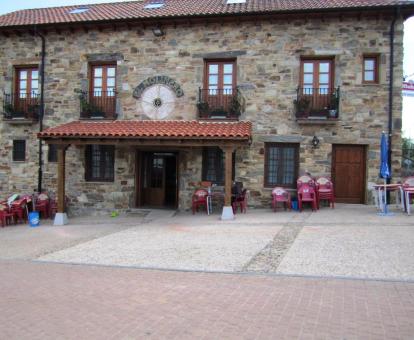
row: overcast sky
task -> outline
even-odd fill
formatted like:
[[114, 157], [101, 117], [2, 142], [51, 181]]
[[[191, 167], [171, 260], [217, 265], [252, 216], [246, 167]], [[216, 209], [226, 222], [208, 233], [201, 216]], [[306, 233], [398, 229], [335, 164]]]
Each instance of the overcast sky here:
[[[0, 0], [0, 14], [6, 13], [21, 9], [44, 7], [48, 7], [68, 5], [73, 5], [97, 3], [120, 2], [125, 0], [43, 0], [39, 1], [29, 0]], [[406, 21], [404, 26], [404, 75], [412, 75], [410, 78], [414, 80], [414, 17]], [[403, 122], [403, 129], [406, 135], [414, 139], [414, 97], [404, 97]]]

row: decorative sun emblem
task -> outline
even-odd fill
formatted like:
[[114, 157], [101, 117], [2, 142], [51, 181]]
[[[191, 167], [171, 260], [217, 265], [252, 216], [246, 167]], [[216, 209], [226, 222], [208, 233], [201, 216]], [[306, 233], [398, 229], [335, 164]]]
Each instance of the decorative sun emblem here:
[[142, 108], [144, 112], [149, 118], [156, 119], [164, 119], [170, 115], [174, 109], [176, 100], [176, 96], [174, 92], [168, 87], [164, 85], [160, 84], [156, 84], [149, 87], [142, 93]]

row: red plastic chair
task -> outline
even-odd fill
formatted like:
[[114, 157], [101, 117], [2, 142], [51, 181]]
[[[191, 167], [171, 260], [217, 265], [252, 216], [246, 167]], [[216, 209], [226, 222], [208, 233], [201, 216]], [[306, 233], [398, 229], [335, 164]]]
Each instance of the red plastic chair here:
[[272, 191], [272, 207], [274, 212], [276, 212], [276, 211], [277, 202], [281, 202], [284, 204], [284, 208], [286, 211], [287, 207], [290, 211], [291, 209], [291, 196], [289, 192], [283, 188], [281, 187], [275, 187]]
[[49, 205], [50, 201], [48, 196], [46, 193], [42, 193], [35, 199], [34, 210], [39, 212], [43, 218], [48, 218], [49, 216], [49, 209], [50, 211]]
[[233, 213], [235, 214], [237, 212], [237, 208], [240, 207], [240, 212], [242, 213], [246, 213], [247, 211], [247, 207], [248, 193], [247, 189], [243, 189], [242, 192], [242, 194], [235, 198], [232, 204]]
[[327, 200], [332, 208], [334, 208], [335, 200], [333, 183], [331, 182], [329, 178], [325, 177], [319, 177], [316, 181], [318, 208], [321, 200]]
[[28, 216], [27, 215], [27, 199], [25, 198], [20, 198], [12, 203], [11, 205], [10, 212], [13, 214], [16, 224], [18, 221], [22, 223], [26, 221], [27, 221]]
[[303, 203], [311, 203], [312, 210], [317, 210], [317, 204], [316, 193], [313, 187], [310, 186], [306, 184], [303, 184], [298, 190], [298, 201], [299, 209], [300, 213], [302, 211]]
[[14, 215], [10, 210], [7, 205], [0, 203], [0, 222], [2, 227], [4, 227], [7, 225], [9, 225], [13, 223], [11, 222], [15, 222]]
[[192, 211], [194, 215], [200, 206], [204, 206], [206, 210], [207, 214], [208, 212], [208, 207], [207, 203], [208, 191], [204, 189], [200, 189], [196, 190], [192, 197]]
[[297, 189], [298, 189], [303, 185], [307, 185], [315, 189], [316, 189], [316, 184], [313, 178], [308, 175], [301, 175], [297, 180]]

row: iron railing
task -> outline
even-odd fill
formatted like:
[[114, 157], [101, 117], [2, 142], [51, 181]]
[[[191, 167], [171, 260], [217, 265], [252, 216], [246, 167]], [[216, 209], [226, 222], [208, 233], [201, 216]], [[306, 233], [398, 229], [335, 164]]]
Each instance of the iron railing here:
[[3, 114], [5, 119], [10, 120], [18, 120], [22, 119], [33, 120], [38, 120], [40, 107], [39, 100], [40, 95], [34, 91], [30, 93], [3, 93]]
[[110, 91], [94, 91], [86, 92], [84, 91], [80, 92], [80, 115], [81, 119], [97, 119], [101, 118], [108, 119], [115, 119], [117, 115], [116, 112], [116, 98], [117, 92], [112, 90]]
[[244, 111], [245, 100], [238, 88], [220, 89], [207, 89], [199, 88], [199, 96], [197, 105], [199, 118], [204, 119], [237, 119]]
[[297, 87], [297, 97], [294, 102], [296, 119], [309, 119], [313, 118], [330, 119], [338, 119], [339, 115], [340, 88], [309, 88]]

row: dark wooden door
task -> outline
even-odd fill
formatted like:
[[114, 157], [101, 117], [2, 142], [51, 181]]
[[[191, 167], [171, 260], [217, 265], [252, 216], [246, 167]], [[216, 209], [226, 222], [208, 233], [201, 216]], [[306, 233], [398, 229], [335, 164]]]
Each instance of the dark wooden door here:
[[357, 145], [333, 145], [332, 158], [332, 178], [334, 183], [336, 200], [337, 202], [346, 203], [365, 203], [366, 171], [366, 150], [365, 146]]
[[137, 179], [137, 206], [160, 207], [176, 207], [178, 191], [177, 157], [176, 153], [148, 152], [138, 153], [137, 154], [137, 168], [140, 169]]
[[163, 206], [165, 199], [165, 159], [161, 156], [157, 156], [153, 154], [145, 154], [144, 161], [143, 178], [144, 176], [143, 188], [144, 204], [151, 206]]

